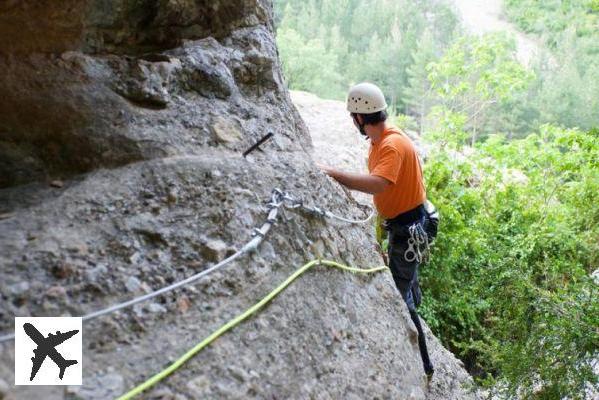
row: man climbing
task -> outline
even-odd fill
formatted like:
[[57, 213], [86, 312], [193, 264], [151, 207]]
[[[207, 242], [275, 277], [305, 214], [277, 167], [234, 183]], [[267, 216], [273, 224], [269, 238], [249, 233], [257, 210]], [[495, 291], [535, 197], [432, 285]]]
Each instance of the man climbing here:
[[412, 320], [418, 332], [418, 342], [424, 369], [427, 376], [431, 377], [434, 370], [428, 354], [425, 337], [416, 309], [420, 302], [420, 291], [418, 285], [418, 267], [427, 249], [428, 240], [424, 230], [426, 193], [423, 181], [422, 172], [415, 147], [410, 138], [398, 129], [387, 124], [386, 103], [383, 93], [378, 87], [370, 83], [360, 83], [350, 89], [347, 100], [347, 109], [360, 133], [371, 140], [368, 159], [369, 174], [359, 174], [340, 171], [330, 167], [319, 165], [324, 172], [337, 181], [350, 189], [372, 194], [378, 213], [385, 219], [384, 226], [389, 232], [389, 244], [388, 248], [389, 266], [396, 285], [407, 305]]

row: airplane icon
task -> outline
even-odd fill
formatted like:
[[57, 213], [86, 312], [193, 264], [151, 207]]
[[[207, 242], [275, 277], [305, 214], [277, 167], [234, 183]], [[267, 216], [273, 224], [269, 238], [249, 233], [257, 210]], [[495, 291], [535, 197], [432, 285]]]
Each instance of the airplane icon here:
[[73, 330], [68, 332], [62, 333], [58, 330], [55, 335], [50, 333], [46, 338], [30, 323], [25, 323], [23, 327], [28, 336], [39, 346], [33, 350], [35, 356], [31, 358], [33, 365], [30, 378], [31, 382], [39, 370], [47, 355], [60, 368], [59, 377], [62, 381], [66, 367], [79, 363], [75, 360], [65, 360], [64, 357], [54, 348], [79, 332], [79, 330]]

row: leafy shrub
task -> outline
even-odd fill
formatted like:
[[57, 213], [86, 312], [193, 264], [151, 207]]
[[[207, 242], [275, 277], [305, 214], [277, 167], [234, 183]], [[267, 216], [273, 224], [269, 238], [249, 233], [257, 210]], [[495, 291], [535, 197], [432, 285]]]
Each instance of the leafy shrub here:
[[431, 328], [465, 363], [480, 382], [493, 387], [497, 394], [507, 398], [519, 397], [544, 399], [585, 398], [585, 385], [597, 385], [597, 376], [593, 373], [592, 364], [599, 356], [599, 306], [597, 300], [597, 286], [589, 276], [599, 265], [599, 131], [584, 132], [547, 126], [524, 139], [508, 142], [498, 135], [490, 137], [465, 156], [463, 152], [437, 147], [425, 166], [428, 196], [441, 211], [442, 221], [431, 263], [422, 270], [422, 284], [427, 296], [421, 311]]

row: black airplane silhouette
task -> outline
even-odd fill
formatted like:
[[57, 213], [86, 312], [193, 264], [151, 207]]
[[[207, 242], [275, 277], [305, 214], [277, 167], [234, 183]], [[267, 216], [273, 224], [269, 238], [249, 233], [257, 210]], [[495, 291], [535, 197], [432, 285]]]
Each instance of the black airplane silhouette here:
[[79, 330], [74, 330], [64, 333], [56, 332], [56, 336], [50, 333], [46, 339], [31, 323], [25, 323], [23, 327], [28, 336], [39, 346], [33, 350], [35, 356], [31, 358], [33, 365], [30, 380], [31, 382], [37, 373], [46, 357], [48, 355], [60, 369], [59, 376], [59, 380], [63, 378], [66, 367], [79, 363], [75, 360], [65, 360], [58, 351], [54, 348], [79, 332]]

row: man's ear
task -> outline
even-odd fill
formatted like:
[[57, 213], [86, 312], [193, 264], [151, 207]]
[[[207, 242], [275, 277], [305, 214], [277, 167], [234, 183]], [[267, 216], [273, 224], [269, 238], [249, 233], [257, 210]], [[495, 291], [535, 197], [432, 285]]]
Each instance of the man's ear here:
[[356, 114], [356, 118], [359, 124], [362, 125], [363, 125], [364, 121], [362, 115], [358, 114]]

